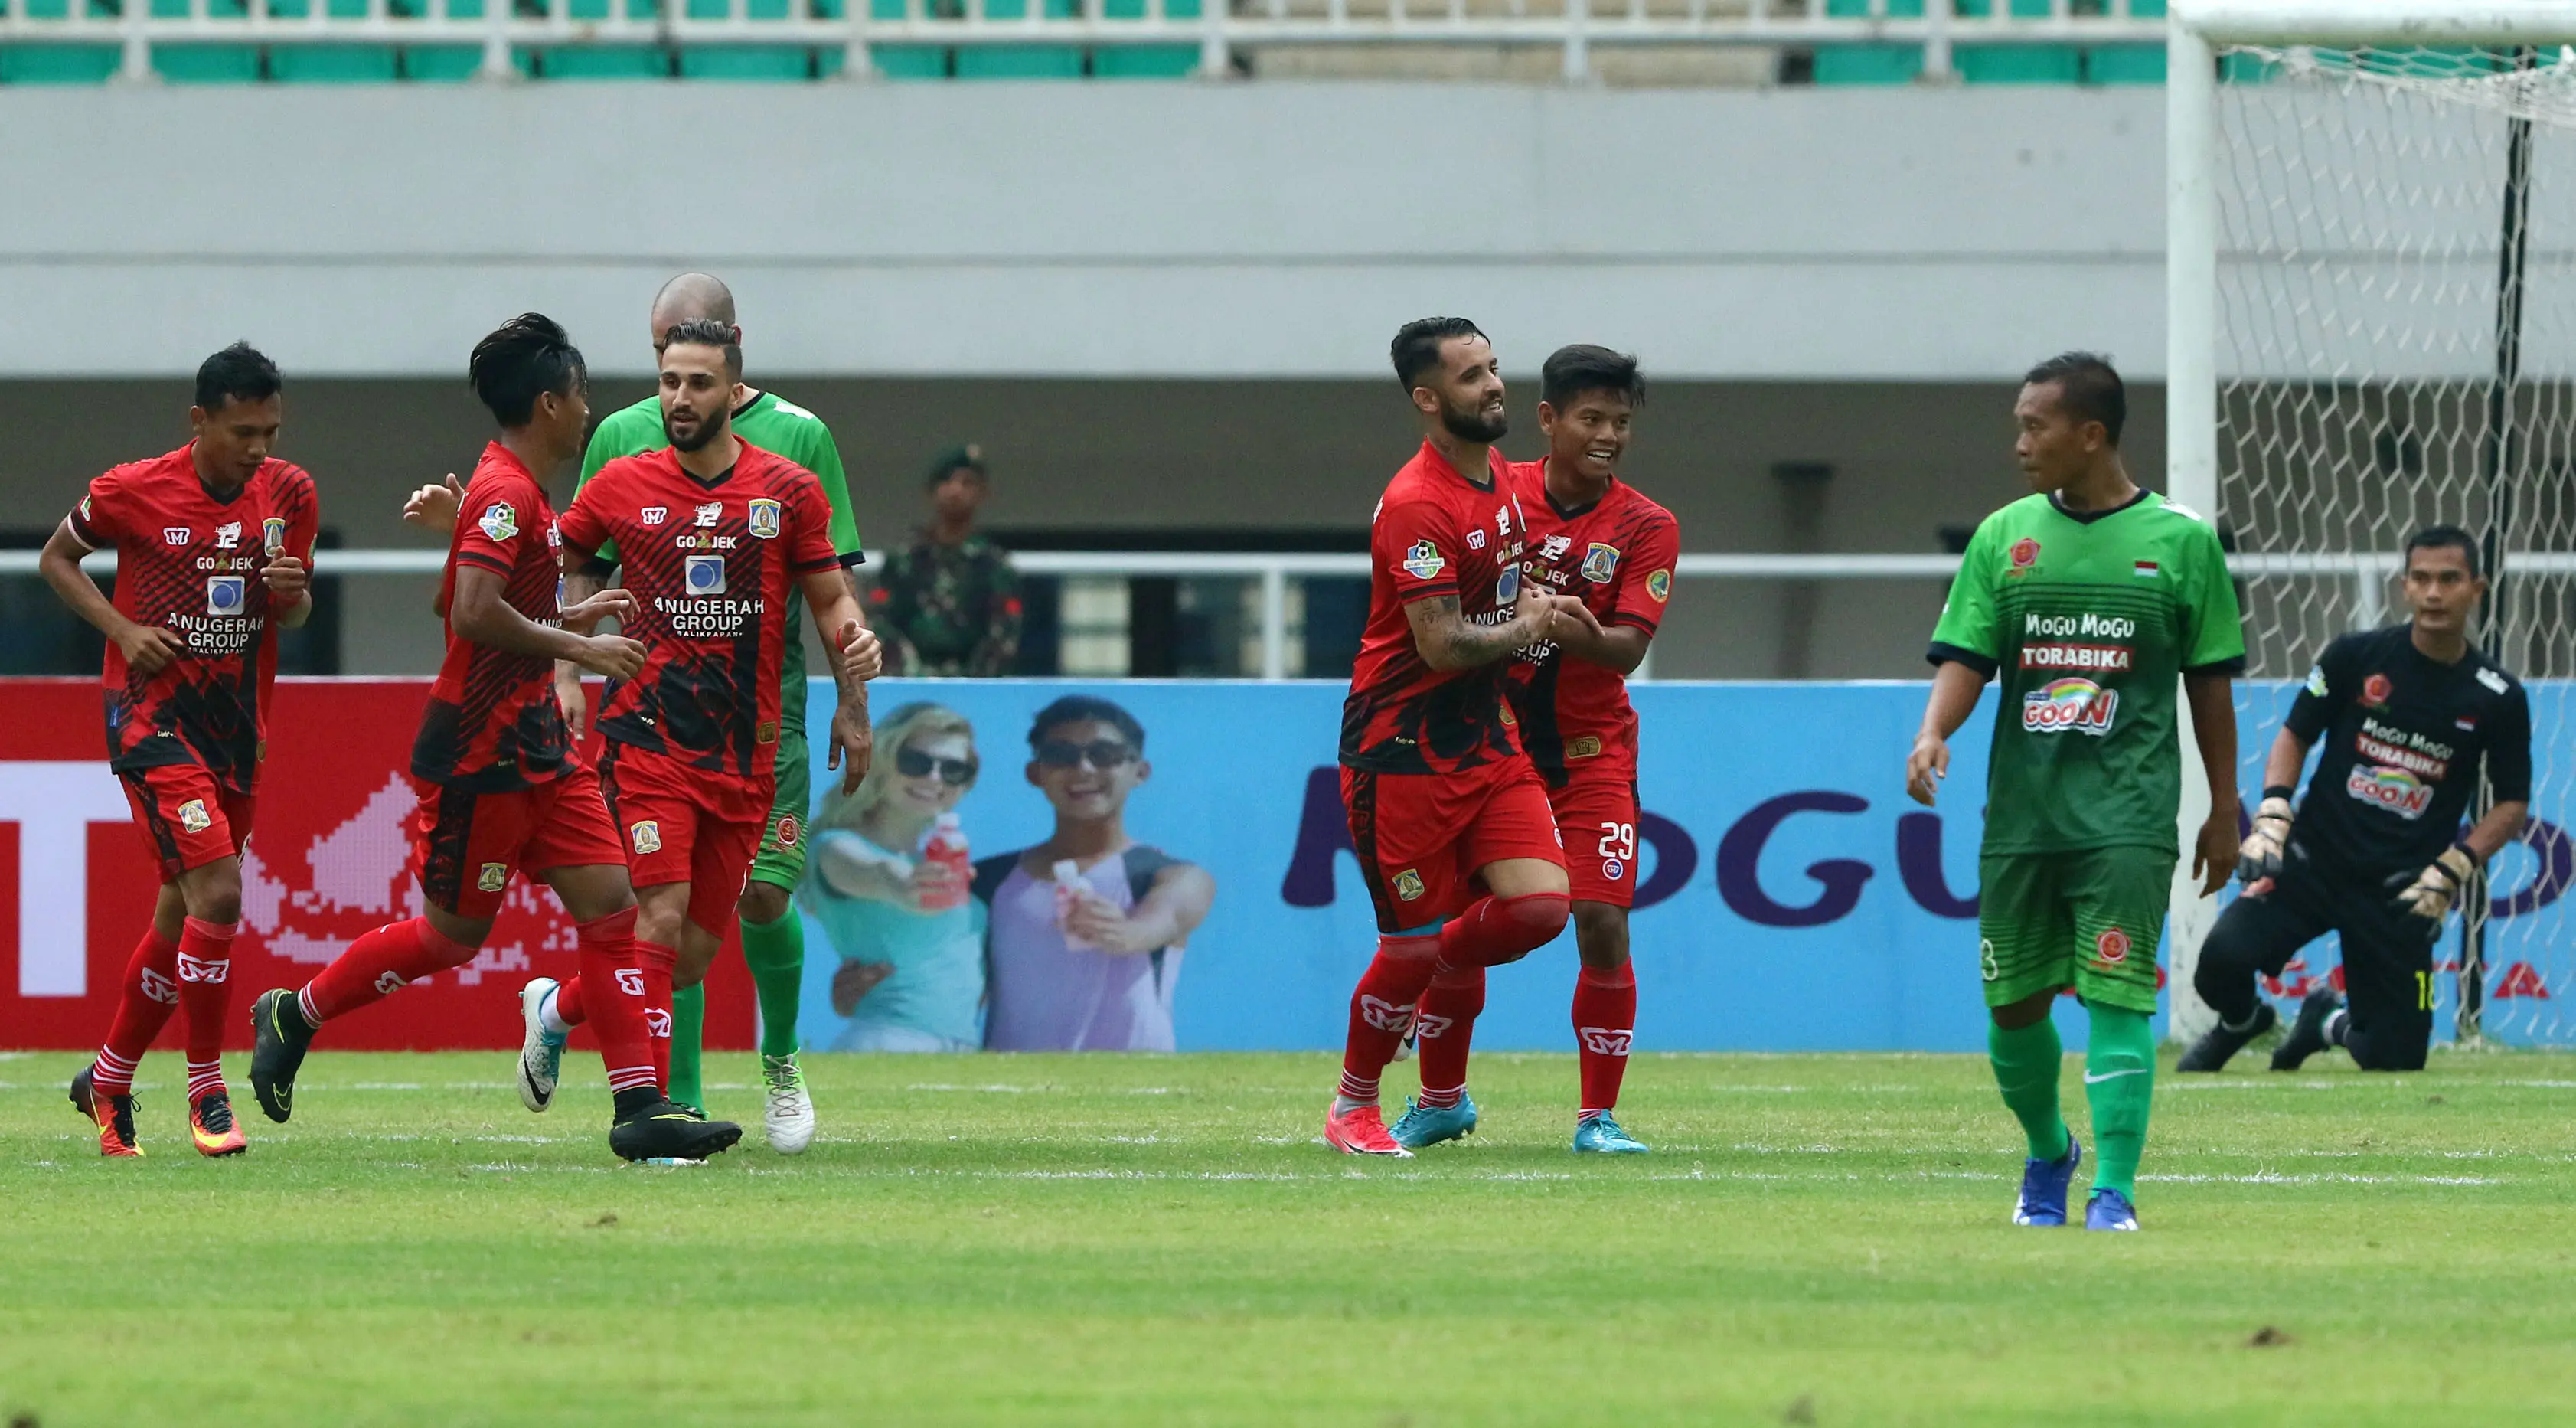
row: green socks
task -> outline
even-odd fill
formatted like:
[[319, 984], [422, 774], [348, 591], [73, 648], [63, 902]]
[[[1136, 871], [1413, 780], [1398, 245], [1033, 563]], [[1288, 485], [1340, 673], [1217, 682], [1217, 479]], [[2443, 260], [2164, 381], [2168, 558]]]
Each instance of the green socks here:
[[2090, 1031], [2085, 1080], [2097, 1150], [2094, 1187], [2115, 1189], [2134, 1201], [2136, 1172], [2143, 1151], [2149, 1119], [2156, 1058], [2149, 1017], [2144, 1013], [2089, 1004]]
[[705, 992], [702, 984], [675, 989], [673, 993], [673, 1020], [669, 1063], [670, 1073], [666, 1093], [670, 1099], [701, 1110], [705, 1109], [701, 1070]]
[[1989, 1022], [1990, 1059], [2002, 1098], [2026, 1131], [2030, 1158], [2055, 1162], [2066, 1154], [2070, 1138], [2060, 1111], [2058, 1086], [2063, 1053], [2061, 1041], [2051, 1019], [2044, 1017], [2030, 1026], [2008, 1030]]
[[745, 920], [739, 925], [744, 957], [755, 982], [761, 1020], [760, 1053], [768, 1057], [783, 1057], [798, 1051], [797, 1029], [804, 958], [804, 930], [801, 916], [792, 907], [775, 922], [760, 925]]

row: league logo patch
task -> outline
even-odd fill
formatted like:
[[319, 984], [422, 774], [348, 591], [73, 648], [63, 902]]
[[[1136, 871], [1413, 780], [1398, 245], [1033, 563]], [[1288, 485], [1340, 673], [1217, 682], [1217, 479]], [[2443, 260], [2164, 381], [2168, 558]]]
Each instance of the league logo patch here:
[[207, 597], [206, 606], [208, 615], [237, 616], [243, 614], [246, 604], [246, 578], [238, 575], [208, 577], [206, 591]]
[[242, 522], [235, 521], [216, 528], [215, 539], [218, 550], [231, 550], [238, 547], [242, 532]]
[[190, 528], [183, 526], [165, 527], [163, 533], [165, 544], [172, 546], [184, 546], [189, 543], [192, 533]]
[[480, 528], [487, 537], [496, 542], [508, 541], [518, 533], [515, 510], [508, 502], [496, 502], [483, 513], [478, 523]]
[[649, 506], [641, 508], [638, 518], [641, 524], [648, 527], [657, 527], [665, 523], [668, 516], [668, 508], [664, 506]]
[[2329, 680], [2321, 665], [2313, 665], [2304, 686], [2309, 694], [2322, 698], [2329, 694]]
[[642, 820], [633, 824], [630, 830], [630, 843], [633, 852], [639, 855], [658, 852], [663, 847], [657, 820]]
[[694, 526], [702, 528], [708, 528], [717, 525], [721, 517], [723, 502], [719, 500], [694, 506]]
[[2011, 564], [2010, 574], [2017, 575], [2025, 573], [2035, 566], [2041, 551], [2040, 543], [2027, 536], [2016, 541], [2009, 549], [2008, 553]]
[[1417, 871], [1413, 869], [1405, 869], [1397, 874], [1393, 881], [1393, 888], [1401, 901], [1416, 901], [1423, 896], [1426, 889]]
[[2393, 694], [2393, 684], [2386, 675], [2375, 673], [2368, 677], [2363, 688], [2361, 703], [2376, 708], [2384, 708]]
[[1645, 587], [1649, 596], [1659, 604], [1667, 602], [1671, 583], [1671, 573], [1669, 569], [1659, 569], [1649, 574]]
[[687, 594], [693, 596], [711, 596], [724, 594], [726, 590], [725, 559], [721, 554], [707, 555], [692, 554], [685, 557], [684, 588]]
[[494, 862], [480, 865], [477, 883], [478, 890], [489, 893], [503, 891], [507, 884], [510, 869], [507, 864]]
[[1605, 879], [1615, 882], [1624, 879], [1625, 866], [1621, 859], [1609, 858], [1604, 860], [1602, 867], [1602, 873]]
[[272, 556], [284, 550], [288, 522], [283, 517], [270, 517], [263, 520], [262, 535], [263, 550]]
[[1622, 555], [1616, 547], [1602, 543], [1590, 543], [1578, 572], [1587, 580], [1594, 583], [1607, 583], [1612, 579]]
[[795, 814], [785, 814], [777, 820], [775, 834], [777, 845], [782, 848], [795, 848], [801, 839], [801, 825]]
[[2096, 937], [2096, 960], [2103, 967], [2115, 967], [2126, 961], [2131, 949], [2131, 940], [2126, 932], [2115, 926], [2105, 929]]
[[1400, 563], [1402, 570], [1417, 580], [1429, 580], [1437, 577], [1445, 567], [1446, 561], [1436, 546], [1428, 540], [1420, 540], [1411, 546]]
[[779, 501], [772, 499], [754, 499], [748, 502], [748, 534], [761, 539], [775, 539], [782, 527], [782, 507]]

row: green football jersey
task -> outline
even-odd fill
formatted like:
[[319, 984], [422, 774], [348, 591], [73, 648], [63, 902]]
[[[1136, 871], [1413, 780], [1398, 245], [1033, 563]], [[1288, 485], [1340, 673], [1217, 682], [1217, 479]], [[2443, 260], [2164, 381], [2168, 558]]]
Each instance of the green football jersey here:
[[2141, 845], [2177, 855], [2181, 760], [2177, 743], [2178, 676], [2186, 671], [2235, 673], [2245, 658], [2239, 611], [2216, 533], [2194, 514], [2151, 491], [2110, 512], [2073, 514], [2039, 494], [2014, 502], [1981, 522], [1968, 547], [1933, 638], [1931, 657], [1998, 674], [2000, 699], [1992, 744], [1983, 850], [1988, 856]]
[[[844, 469], [828, 426], [815, 414], [766, 390], [733, 416], [732, 427], [739, 439], [793, 461], [816, 475], [831, 507], [830, 542], [847, 564], [863, 550], [851, 506]], [[588, 443], [576, 489], [612, 459], [659, 450], [668, 444], [658, 397], [649, 396], [602, 419]], [[803, 600], [789, 601], [781, 685], [795, 696], [782, 701], [781, 720], [792, 729], [803, 729], [806, 658], [802, 636]], [[617, 557], [612, 543], [601, 546], [599, 558], [613, 563]]]

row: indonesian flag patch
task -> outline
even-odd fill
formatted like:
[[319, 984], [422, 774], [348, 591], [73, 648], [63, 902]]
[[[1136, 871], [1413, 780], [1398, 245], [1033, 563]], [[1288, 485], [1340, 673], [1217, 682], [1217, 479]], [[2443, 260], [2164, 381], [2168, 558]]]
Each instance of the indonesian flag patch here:
[[2159, 574], [2159, 567], [2156, 561], [2141, 560], [2134, 563], [2133, 574], [2136, 578], [2147, 579], [2156, 579]]

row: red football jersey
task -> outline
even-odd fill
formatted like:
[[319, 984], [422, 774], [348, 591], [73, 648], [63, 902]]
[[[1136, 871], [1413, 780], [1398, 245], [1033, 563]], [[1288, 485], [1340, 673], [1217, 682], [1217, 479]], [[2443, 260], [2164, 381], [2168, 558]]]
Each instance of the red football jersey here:
[[[423, 780], [465, 790], [495, 791], [525, 788], [554, 778], [576, 763], [568, 729], [553, 689], [553, 662], [545, 657], [512, 653], [465, 639], [450, 624], [443, 661], [413, 747], [412, 772]], [[504, 601], [531, 622], [559, 625], [561, 576], [556, 515], [540, 483], [515, 455], [495, 441], [484, 450], [464, 494], [436, 607], [444, 618], [451, 609], [460, 565], [490, 569], [504, 581]]]
[[1468, 620], [1489, 625], [1508, 622], [1517, 593], [1524, 526], [1508, 485], [1507, 463], [1496, 453], [1482, 482], [1466, 479], [1428, 442], [1393, 478], [1373, 519], [1371, 604], [1344, 713], [1340, 758], [1345, 767], [1392, 773], [1448, 772], [1483, 765], [1519, 753], [1504, 692], [1511, 661], [1504, 660], [1462, 671], [1434, 671], [1419, 655], [1404, 606], [1426, 598], [1455, 594]]
[[640, 613], [622, 632], [649, 647], [643, 671], [611, 689], [599, 722], [604, 737], [763, 787], [771, 780], [779, 731], [781, 673], [788, 601], [800, 598], [799, 577], [840, 567], [830, 539], [828, 501], [816, 476], [792, 462], [744, 442], [736, 466], [713, 481], [701, 482], [684, 470], [672, 448], [610, 461], [582, 486], [558, 523], [567, 555], [584, 560], [612, 539]]
[[[1510, 464], [1509, 484], [1529, 522], [1523, 572], [1555, 594], [1579, 597], [1604, 628], [1625, 624], [1654, 633], [1669, 599], [1678, 549], [1678, 522], [1662, 507], [1615, 477], [1603, 498], [1574, 510], [1558, 507], [1546, 490], [1544, 461]], [[1513, 661], [1512, 695], [1524, 745], [1535, 765], [1550, 778], [1600, 767], [1631, 780], [1636, 771], [1638, 725], [1623, 675], [1609, 668], [1567, 656], [1552, 642], [1542, 641]]]
[[115, 467], [94, 479], [69, 521], [73, 536], [88, 549], [117, 548], [119, 564], [111, 602], [122, 614], [141, 625], [168, 628], [184, 638], [187, 650], [151, 675], [129, 669], [121, 648], [107, 644], [103, 674], [110, 767], [119, 772], [188, 762], [203, 765], [225, 790], [253, 793], [264, 748], [264, 712], [276, 669], [270, 594], [260, 574], [271, 555], [291, 555], [310, 568], [318, 524], [318, 496], [310, 474], [284, 460], [268, 459], [244, 485], [221, 497], [203, 482], [194, 466], [192, 444], [162, 456]]

